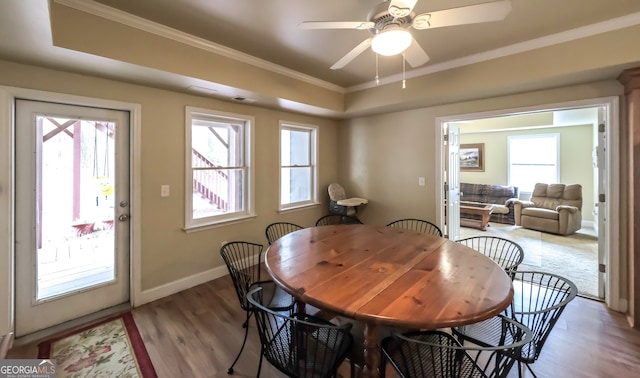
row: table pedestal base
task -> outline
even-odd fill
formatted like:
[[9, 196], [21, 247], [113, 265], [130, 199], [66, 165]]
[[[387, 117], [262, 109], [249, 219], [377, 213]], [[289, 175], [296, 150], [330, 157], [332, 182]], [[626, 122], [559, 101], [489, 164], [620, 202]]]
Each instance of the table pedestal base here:
[[364, 352], [365, 364], [362, 371], [362, 376], [374, 378], [380, 377], [380, 373], [378, 368], [380, 363], [380, 353], [378, 327], [373, 324], [365, 324], [364, 333]]

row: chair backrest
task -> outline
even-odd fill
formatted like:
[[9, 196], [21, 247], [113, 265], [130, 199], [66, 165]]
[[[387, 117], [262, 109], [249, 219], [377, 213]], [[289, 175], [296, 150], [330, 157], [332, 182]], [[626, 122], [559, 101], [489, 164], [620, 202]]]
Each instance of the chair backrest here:
[[533, 333], [533, 341], [529, 344], [522, 348], [522, 355], [521, 360], [527, 363], [531, 363], [537, 360], [547, 338], [567, 304], [576, 297], [578, 291], [576, 285], [568, 279], [554, 274], [541, 272], [518, 271], [514, 273], [514, 299], [511, 307], [507, 310], [515, 319], [529, 328]]
[[241, 306], [246, 311], [250, 310], [246, 299], [246, 295], [252, 284], [260, 281], [260, 264], [262, 260], [263, 245], [241, 241], [235, 241], [223, 245], [219, 251], [228, 269]]
[[346, 215], [332, 214], [323, 216], [316, 221], [315, 226], [335, 225], [342, 224], [363, 224], [358, 218]]
[[456, 241], [479, 252], [490, 258], [503, 268], [507, 273], [511, 275], [523, 261], [524, 257], [524, 252], [522, 247], [518, 244], [510, 240], [498, 237], [488, 236], [475, 236]]
[[423, 233], [435, 235], [442, 237], [442, 231], [434, 224], [428, 221], [419, 219], [400, 219], [387, 224], [388, 227], [396, 227]]
[[353, 338], [350, 332], [352, 326], [348, 323], [338, 326], [306, 314], [290, 314], [292, 307], [267, 307], [261, 295], [261, 288], [251, 289], [247, 296], [247, 300], [251, 305], [251, 309], [256, 319], [263, 355], [275, 368], [291, 377], [325, 378], [335, 376], [339, 366], [349, 354], [353, 343]]
[[329, 196], [332, 201], [337, 201], [342, 200], [347, 198], [346, 195], [344, 188], [339, 184], [337, 183], [333, 183], [328, 186], [328, 192]]
[[516, 361], [509, 356], [519, 355], [520, 349], [532, 339], [531, 331], [526, 327], [510, 318], [500, 316], [496, 318], [501, 324], [496, 335], [497, 346], [469, 345], [462, 345], [449, 333], [442, 331], [420, 331], [401, 334], [393, 332], [391, 336], [384, 339], [381, 344], [383, 353], [382, 370], [388, 360], [401, 377], [422, 377], [426, 378], [437, 377], [505, 377]]
[[266, 227], [265, 232], [269, 245], [270, 245], [275, 241], [283, 236], [287, 234], [305, 228], [294, 223], [284, 222], [277, 222], [271, 224]]

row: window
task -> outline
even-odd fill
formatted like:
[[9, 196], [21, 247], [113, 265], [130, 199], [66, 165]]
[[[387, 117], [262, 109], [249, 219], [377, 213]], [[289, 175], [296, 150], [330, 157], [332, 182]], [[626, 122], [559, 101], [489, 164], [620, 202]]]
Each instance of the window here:
[[559, 134], [538, 134], [534, 135], [520, 135], [508, 137], [509, 179], [509, 185], [518, 187], [521, 192], [532, 192], [536, 183], [555, 183], [559, 182]]
[[185, 229], [194, 228], [253, 216], [253, 200], [251, 158], [251, 130], [253, 122], [252, 117], [187, 107], [186, 112], [186, 163], [187, 161]]
[[317, 178], [316, 159], [317, 127], [313, 126], [285, 123], [281, 122], [280, 129], [280, 210], [305, 206], [317, 203]]

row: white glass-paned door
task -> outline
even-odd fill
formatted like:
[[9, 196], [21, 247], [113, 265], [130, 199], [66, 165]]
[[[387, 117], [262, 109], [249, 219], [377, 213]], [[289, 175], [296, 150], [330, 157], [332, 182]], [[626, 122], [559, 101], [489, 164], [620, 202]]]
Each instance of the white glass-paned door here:
[[20, 336], [113, 306], [126, 302], [129, 298], [129, 229], [128, 214], [129, 174], [128, 163], [129, 129], [127, 112], [23, 100], [16, 100], [16, 334]]

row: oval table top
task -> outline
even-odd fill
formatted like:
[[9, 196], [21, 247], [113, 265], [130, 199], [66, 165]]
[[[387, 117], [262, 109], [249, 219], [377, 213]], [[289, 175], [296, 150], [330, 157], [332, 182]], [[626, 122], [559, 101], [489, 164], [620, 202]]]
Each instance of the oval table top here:
[[372, 324], [415, 329], [432, 329], [464, 325], [487, 319], [502, 312], [513, 300], [513, 288], [510, 278], [497, 264], [482, 254], [456, 242], [440, 237], [392, 227], [368, 225], [333, 225], [302, 229], [286, 235], [274, 242], [266, 251], [266, 268], [273, 279], [298, 300], [324, 310]]

